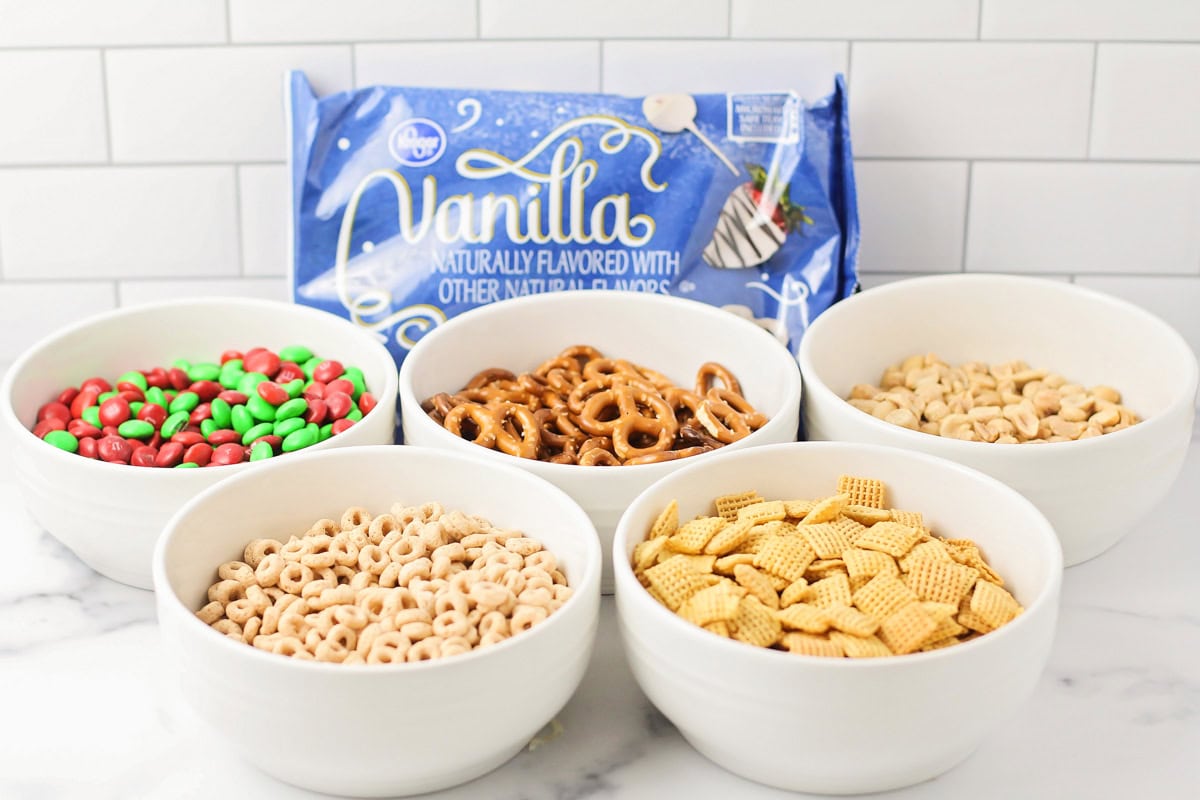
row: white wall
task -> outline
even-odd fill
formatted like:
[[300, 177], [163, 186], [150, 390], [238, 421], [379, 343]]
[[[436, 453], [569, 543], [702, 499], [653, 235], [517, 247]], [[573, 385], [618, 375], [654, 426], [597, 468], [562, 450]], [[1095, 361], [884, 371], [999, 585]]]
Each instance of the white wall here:
[[1165, 0], [438, 0], [0, 0], [0, 370], [33, 341], [73, 318], [120, 305], [197, 292], [285, 297], [287, 219], [281, 71], [305, 68], [321, 93], [377, 83], [640, 93], [668, 90], [713, 91], [790, 87], [823, 94], [834, 70], [848, 73], [863, 232], [861, 269], [867, 286], [909, 274], [968, 270], [1025, 272], [1060, 277], [1126, 297], [1166, 317], [1200, 350], [1200, 1]]

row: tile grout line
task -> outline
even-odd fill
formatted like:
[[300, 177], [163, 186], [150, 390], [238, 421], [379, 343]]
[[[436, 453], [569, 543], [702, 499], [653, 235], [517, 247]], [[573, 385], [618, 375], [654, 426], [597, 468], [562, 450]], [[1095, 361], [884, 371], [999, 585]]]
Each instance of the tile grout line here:
[[974, 162], [968, 160], [967, 165], [967, 173], [966, 192], [964, 204], [963, 231], [963, 238], [961, 251], [959, 272], [967, 272], [967, 260], [969, 236], [970, 232], [969, 216], [970, 212]]
[[238, 270], [239, 277], [247, 278], [246, 271], [247, 266], [244, 252], [245, 246], [245, 234], [242, 222], [241, 175], [242, 165], [233, 164], [233, 203], [235, 242], [237, 246]]
[[727, 8], [726, 22], [727, 24], [727, 38], [731, 40], [735, 38], [733, 32], [733, 4], [734, 0], [726, 0]]
[[977, 16], [977, 23], [975, 41], [982, 41], [983, 7], [987, 0], [977, 0], [976, 4]]
[[109, 85], [107, 79], [107, 49], [101, 48], [99, 52], [100, 64], [100, 75], [105, 136], [105, 164], [111, 165], [113, 161], [113, 135], [112, 114], [110, 108], [110, 98]]
[[225, 28], [226, 44], [232, 44], [232, 24], [231, 15], [230, 0], [224, 0], [225, 20]]
[[475, 0], [475, 38], [481, 40], [482, 40], [482, 0]]
[[598, 53], [598, 67], [599, 71], [598, 80], [598, 92], [605, 92], [605, 57], [606, 43], [604, 39], [597, 39]]
[[1085, 141], [1085, 156], [1090, 160], [1092, 153], [1092, 137], [1094, 129], [1094, 117], [1096, 104], [1097, 88], [1097, 80], [1099, 48], [1099, 43], [1093, 43], [1091, 82], [1089, 97], [1087, 137]]

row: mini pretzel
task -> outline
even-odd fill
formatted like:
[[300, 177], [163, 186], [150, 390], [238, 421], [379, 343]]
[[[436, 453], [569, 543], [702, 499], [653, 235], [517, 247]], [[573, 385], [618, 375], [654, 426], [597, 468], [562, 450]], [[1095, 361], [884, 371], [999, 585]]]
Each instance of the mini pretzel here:
[[[533, 459], [537, 457], [541, 439], [540, 427], [530, 408], [514, 403], [503, 403], [494, 410], [493, 414], [497, 424], [497, 430], [495, 438], [495, 447], [503, 452], [520, 457]], [[511, 421], [516, 425], [516, 431], [509, 431], [507, 424]]]
[[[468, 439], [479, 445], [491, 449], [496, 446], [499, 429], [493, 410], [474, 403], [465, 403], [450, 410], [445, 416], [442, 426], [459, 438]], [[474, 425], [477, 432], [472, 436], [463, 432], [463, 422], [468, 420]]]
[[[621, 412], [621, 417], [611, 433], [615, 454], [623, 460], [670, 449], [679, 427], [673, 411], [662, 397], [620, 382], [614, 389]], [[645, 446], [637, 446], [632, 441], [635, 434], [655, 437], [655, 443]], [[639, 409], [643, 405], [653, 412], [653, 417], [642, 416]]]
[[702, 454], [716, 449], [710, 445], [701, 445], [681, 449], [652, 452], [630, 458], [623, 462], [627, 465], [634, 465], [666, 462]]
[[742, 397], [727, 390], [712, 388], [697, 411], [697, 419], [709, 434], [723, 443], [727, 444], [745, 437], [754, 429], [765, 423], [766, 417], [754, 411]]
[[730, 371], [720, 364], [713, 362], [706, 362], [697, 371], [695, 387], [695, 394], [704, 397], [713, 386], [714, 381], [719, 381], [722, 387], [741, 396], [742, 392], [740, 384]]

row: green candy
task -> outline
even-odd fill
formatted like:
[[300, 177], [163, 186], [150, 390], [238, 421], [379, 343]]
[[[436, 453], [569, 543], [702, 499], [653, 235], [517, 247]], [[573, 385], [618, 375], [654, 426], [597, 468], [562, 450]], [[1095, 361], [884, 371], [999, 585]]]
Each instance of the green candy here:
[[262, 373], [252, 372], [247, 372], [238, 380], [237, 391], [248, 396], [252, 396], [256, 394], [256, 388], [258, 384], [270, 379]]
[[147, 438], [153, 436], [155, 429], [154, 425], [148, 421], [136, 419], [130, 419], [120, 424], [117, 429], [120, 436], [127, 438]]
[[201, 435], [207, 438], [214, 432], [222, 428], [213, 419], [209, 418], [201, 421], [199, 426]]
[[118, 395], [119, 393], [115, 391], [110, 391], [99, 394], [97, 398], [97, 404], [101, 404], [110, 398]]
[[309, 380], [312, 380], [313, 372], [318, 365], [323, 362], [324, 359], [314, 356], [300, 365], [302, 370]]
[[273, 434], [274, 424], [270, 422], [261, 422], [254, 425], [243, 434], [241, 441], [243, 445], [249, 445], [260, 437]]
[[192, 366], [190, 361], [181, 358], [172, 362], [172, 367], [184, 370], [186, 372]]
[[234, 370], [223, 369], [218, 378], [218, 382], [226, 389], [233, 389], [235, 390], [246, 373], [240, 369], [232, 369]]
[[220, 428], [231, 428], [231, 405], [226, 401], [218, 397], [213, 399], [210, 404], [211, 417]]
[[118, 377], [116, 383], [128, 382], [138, 386], [144, 392], [148, 386], [147, 380], [144, 374], [139, 371], [133, 370], [124, 373]]
[[168, 410], [171, 414], [181, 411], [192, 411], [199, 403], [199, 397], [196, 393], [189, 391], [182, 391], [169, 404]]
[[285, 419], [276, 421], [271, 432], [275, 435], [285, 437], [296, 431], [306, 427], [305, 420], [301, 417], [292, 417]]
[[145, 404], [144, 402], [140, 401], [133, 401], [129, 403], [131, 415], [136, 417], [138, 413]]
[[145, 392], [145, 399], [147, 403], [151, 403], [166, 408], [168, 404], [164, 391], [158, 387], [149, 387]]
[[169, 439], [181, 430], [188, 424], [190, 414], [186, 411], [179, 411], [168, 416], [164, 422], [160, 430], [163, 439]]
[[299, 345], [290, 345], [279, 350], [278, 355], [281, 361], [302, 364], [315, 356], [309, 348]]
[[346, 418], [356, 422], [362, 419], [363, 415], [360, 409], [354, 407], [346, 414]]
[[283, 452], [290, 452], [302, 449], [316, 444], [319, 439], [319, 433], [315, 433], [307, 426], [299, 430], [293, 432], [283, 439], [281, 447]]
[[308, 409], [308, 404], [306, 399], [302, 398], [293, 398], [280, 405], [275, 411], [275, 420], [285, 420], [303, 415]]
[[99, 415], [99, 406], [89, 406], [91, 407], [84, 408], [81, 413], [81, 418], [94, 427], [99, 428], [103, 428]]
[[351, 366], [345, 368], [343, 375], [340, 377], [351, 382], [354, 388], [352, 397], [356, 402], [365, 390], [365, 377], [360, 369], [356, 367]]
[[175, 469], [182, 469], [197, 468], [200, 466], [193, 462], [182, 462], [174, 466]]
[[234, 430], [243, 435], [252, 428], [256, 424], [254, 418], [244, 405], [239, 405], [232, 406], [231, 413], [231, 423]]
[[196, 363], [186, 370], [189, 380], [194, 382], [199, 381], [214, 381], [221, 375], [221, 367], [217, 364], [209, 362]]
[[60, 449], [70, 453], [76, 453], [78, 450], [78, 439], [70, 433], [64, 430], [51, 430], [43, 438], [44, 441]]
[[273, 422], [277, 416], [277, 409], [256, 392], [250, 395], [245, 407], [256, 420], [267, 422]]
[[319, 430], [319, 441], [324, 441], [332, 437], [333, 434], [332, 429], [332, 423], [328, 423], [321, 426]]
[[221, 366], [222, 371], [232, 370], [243, 371], [244, 373], [244, 361], [240, 358], [235, 358], [224, 362]]
[[271, 458], [274, 454], [271, 445], [267, 442], [258, 442], [252, 446], [249, 461], [256, 461]]
[[308, 384], [307, 382], [298, 378], [282, 385], [289, 396], [291, 398], [299, 397], [304, 391]]

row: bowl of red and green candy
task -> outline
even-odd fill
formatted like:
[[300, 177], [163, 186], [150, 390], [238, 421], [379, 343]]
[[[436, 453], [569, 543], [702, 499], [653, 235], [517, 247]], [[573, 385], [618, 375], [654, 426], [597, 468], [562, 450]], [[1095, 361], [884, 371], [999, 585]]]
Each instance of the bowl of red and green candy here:
[[96, 571], [123, 583], [150, 589], [151, 551], [164, 524], [183, 503], [215, 482], [264, 461], [310, 450], [393, 442], [397, 372], [389, 352], [371, 334], [332, 314], [298, 305], [249, 299], [214, 298], [154, 303], [90, 317], [53, 334], [26, 351], [8, 370], [0, 387], [0, 423], [25, 505], [34, 520]]

